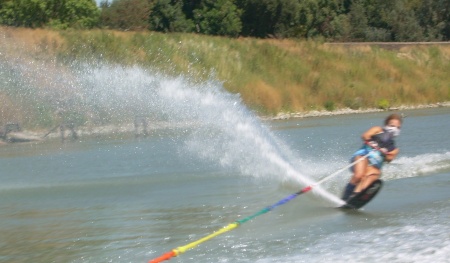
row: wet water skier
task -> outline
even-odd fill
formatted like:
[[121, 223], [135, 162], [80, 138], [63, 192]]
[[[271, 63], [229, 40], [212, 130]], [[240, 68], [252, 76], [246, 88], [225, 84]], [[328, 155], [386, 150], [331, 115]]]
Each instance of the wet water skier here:
[[352, 196], [362, 191], [366, 188], [373, 182], [379, 178], [381, 174], [381, 167], [385, 161], [390, 162], [396, 157], [399, 151], [395, 144], [394, 138], [400, 134], [400, 132], [402, 121], [402, 116], [398, 114], [391, 114], [384, 121], [385, 127], [375, 126], [363, 133], [361, 137], [364, 142], [363, 147], [353, 154], [351, 162], [359, 161], [351, 168], [353, 175], [350, 181], [345, 188], [342, 200], [347, 201]]

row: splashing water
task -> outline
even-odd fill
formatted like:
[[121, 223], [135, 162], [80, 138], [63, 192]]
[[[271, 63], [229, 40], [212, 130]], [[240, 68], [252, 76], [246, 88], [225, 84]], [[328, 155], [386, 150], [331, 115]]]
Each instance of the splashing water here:
[[[87, 74], [83, 74], [83, 79], [90, 83], [90, 87], [104, 87], [103, 90], [95, 90], [90, 94], [86, 93], [85, 97], [90, 97], [96, 99], [96, 104], [111, 107], [110, 110], [122, 110], [112, 108], [131, 102], [136, 103], [137, 109], [164, 116], [170, 123], [183, 123], [195, 127], [189, 132], [185, 145], [185, 149], [205, 160], [219, 163], [221, 166], [236, 169], [242, 174], [265, 178], [274, 177], [279, 180], [295, 182], [302, 185], [310, 185], [314, 182], [299, 172], [297, 168], [292, 164], [295, 159], [292, 152], [265, 127], [242, 103], [239, 96], [228, 93], [223, 90], [221, 83], [209, 81], [200, 84], [191, 82], [184, 77], [172, 78], [149, 72], [138, 67], [127, 68], [117, 67], [104, 67], [92, 70]], [[330, 201], [339, 205], [344, 203], [338, 198], [317, 186], [314, 192]], [[121, 100], [116, 104], [114, 100]]]
[[450, 168], [450, 152], [443, 153], [431, 153], [423, 154], [412, 157], [401, 157], [393, 163], [385, 167], [383, 173], [383, 177], [388, 180], [391, 180], [403, 178], [414, 177], [424, 175], [428, 175], [436, 172], [443, 171], [448, 171]]
[[[186, 77], [168, 77], [156, 72], [137, 66], [127, 67], [103, 64], [95, 66], [84, 64], [61, 68], [52, 63], [47, 70], [45, 64], [25, 63], [17, 61], [2, 66], [11, 68], [16, 77], [21, 76], [19, 87], [28, 86], [28, 90], [33, 90], [32, 100], [40, 100], [43, 105], [48, 105], [54, 111], [64, 108], [77, 113], [71, 115], [82, 116], [95, 125], [106, 125], [113, 122], [120, 123], [128, 122], [138, 115], [154, 117], [166, 121], [173, 127], [185, 127], [187, 138], [183, 148], [204, 160], [217, 163], [222, 166], [238, 170], [241, 174], [264, 178], [270, 178], [304, 186], [314, 184], [314, 182], [301, 173], [301, 168], [295, 166], [295, 160], [298, 160], [284, 143], [277, 139], [270, 130], [261, 123], [256, 116], [243, 105], [239, 96], [225, 92], [221, 83], [211, 80], [200, 83], [192, 81]], [[343, 203], [340, 199], [317, 186], [313, 188], [315, 193], [338, 205]]]

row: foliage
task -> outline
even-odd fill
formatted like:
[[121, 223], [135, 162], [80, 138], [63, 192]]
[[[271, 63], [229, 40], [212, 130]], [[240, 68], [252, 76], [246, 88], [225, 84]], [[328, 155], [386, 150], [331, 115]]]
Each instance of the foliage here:
[[151, 10], [151, 6], [149, 0], [123, 0], [121, 1], [114, 1], [110, 4], [107, 0], [101, 3], [101, 7], [102, 11], [100, 20], [103, 27], [118, 29], [126, 31], [130, 30], [137, 31], [147, 29], [150, 27], [149, 18]]
[[242, 25], [240, 20], [240, 16], [241, 12], [232, 1], [224, 0], [206, 0], [202, 2], [201, 8], [194, 10], [194, 16], [196, 23], [197, 27], [197, 31], [200, 33], [214, 35], [219, 35], [235, 37], [238, 36], [241, 31]]
[[0, 22], [5, 25], [15, 26], [36, 27], [40, 27], [44, 25], [48, 20], [47, 13], [49, 9], [46, 2], [37, 0], [20, 0], [14, 1], [10, 0], [2, 3], [2, 7], [0, 11]]
[[[125, 31], [132, 30], [150, 30], [162, 32], [187, 32], [234, 37], [243, 36], [263, 38], [320, 38], [331, 41], [450, 41], [450, 6], [448, 0], [423, 1], [397, 0], [239, 0], [105, 0], [100, 4], [100, 8], [96, 7], [94, 0], [0, 0], [0, 24], [12, 26], [66, 28], [91, 28], [97, 26]], [[99, 13], [102, 19], [99, 24]]]
[[[248, 0], [246, 1], [242, 1], [238, 4], [243, 10], [242, 21], [243, 25], [242, 34], [245, 36], [252, 36], [265, 38], [266, 37], [275, 36], [277, 33], [276, 28], [283, 28], [283, 21], [280, 20], [284, 10], [282, 8], [281, 0]], [[297, 3], [299, 1], [291, 1]]]
[[377, 105], [379, 109], [381, 109], [385, 110], [389, 109], [390, 105], [388, 100], [386, 99], [382, 99], [378, 101]]
[[335, 109], [335, 105], [333, 101], [326, 101], [324, 105], [324, 108], [328, 111], [334, 111]]
[[368, 20], [365, 11], [364, 7], [360, 2], [356, 2], [350, 7], [350, 11], [347, 16], [349, 21], [350, 26], [352, 29], [350, 35], [351, 39], [354, 40], [358, 41], [362, 41], [366, 38], [366, 34], [368, 26]]
[[391, 33], [394, 41], [420, 41], [423, 37], [422, 33], [422, 29], [419, 25], [415, 17], [414, 11], [409, 9], [405, 7], [405, 3], [402, 1], [396, 1], [393, 9], [389, 11], [386, 20], [388, 24], [391, 29]]
[[150, 17], [150, 29], [157, 31], [164, 32], [193, 32], [194, 26], [192, 20], [187, 19], [185, 14], [183, 12], [183, 2], [178, 0], [156, 0], [153, 6], [152, 11]]
[[70, 27], [75, 28], [92, 28], [98, 25], [100, 10], [97, 8], [94, 0], [16, 0], [2, 1], [0, 12], [0, 23], [6, 25], [31, 27], [33, 28], [47, 26], [63, 29]]

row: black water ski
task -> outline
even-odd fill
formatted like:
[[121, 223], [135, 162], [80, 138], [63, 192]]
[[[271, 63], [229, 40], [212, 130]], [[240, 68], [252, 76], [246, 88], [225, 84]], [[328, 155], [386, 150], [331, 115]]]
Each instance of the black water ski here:
[[379, 180], [374, 181], [371, 185], [361, 192], [347, 200], [347, 201], [348, 202], [339, 208], [348, 209], [358, 209], [362, 207], [369, 202], [374, 198], [381, 188], [383, 183], [382, 180], [377, 179]]

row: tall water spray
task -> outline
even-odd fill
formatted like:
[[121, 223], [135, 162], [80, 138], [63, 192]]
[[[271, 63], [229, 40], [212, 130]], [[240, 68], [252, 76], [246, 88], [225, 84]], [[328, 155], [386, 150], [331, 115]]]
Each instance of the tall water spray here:
[[[303, 186], [315, 183], [301, 173], [297, 158], [287, 146], [281, 141], [250, 111], [243, 104], [239, 96], [225, 91], [221, 83], [213, 80], [204, 82], [192, 81], [187, 77], [171, 77], [137, 66], [125, 66], [102, 64], [91, 65], [87, 64], [79, 64], [68, 67], [60, 67], [55, 63], [48, 63], [17, 59], [13, 61], [11, 59], [1, 64], [4, 86], [13, 86], [21, 93], [16, 96], [32, 98], [38, 109], [41, 120], [51, 122], [51, 114], [62, 112], [77, 120], [81, 125], [88, 123], [93, 125], [122, 124], [137, 115], [152, 116], [164, 121], [175, 127], [186, 127], [186, 141], [182, 147], [199, 158], [238, 170], [241, 174], [264, 178], [273, 177], [281, 181], [293, 182]], [[313, 191], [335, 204], [343, 204], [340, 199], [317, 186]], [[22, 102], [28, 101], [21, 98]]]
[[[315, 183], [300, 173], [294, 163], [298, 160], [285, 144], [281, 141], [265, 126], [260, 122], [258, 118], [243, 105], [239, 96], [224, 91], [222, 84], [215, 81], [209, 81], [200, 83], [191, 81], [184, 77], [172, 78], [148, 71], [138, 67], [123, 68], [114, 66], [96, 68], [86, 71], [79, 76], [91, 92], [87, 92], [83, 95], [97, 101], [94, 103], [107, 107], [122, 107], [118, 105], [131, 103], [136, 106], [135, 110], [139, 110], [146, 113], [164, 117], [168, 121], [173, 124], [182, 124], [190, 127], [184, 147], [193, 154], [207, 161], [218, 163], [224, 167], [238, 169], [241, 174], [259, 177], [274, 177], [282, 181], [286, 180], [304, 185], [310, 185]], [[342, 204], [341, 200], [317, 186], [314, 192], [337, 204]]]

